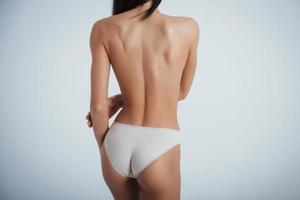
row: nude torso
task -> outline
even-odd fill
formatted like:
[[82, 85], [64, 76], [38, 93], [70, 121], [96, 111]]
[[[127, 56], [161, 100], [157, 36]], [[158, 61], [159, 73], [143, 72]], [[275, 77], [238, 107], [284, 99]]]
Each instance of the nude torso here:
[[157, 11], [144, 21], [138, 21], [138, 17], [130, 18], [136, 14], [136, 9], [107, 18], [105, 22], [106, 31], [105, 46], [114, 72], [120, 87], [124, 106], [118, 114], [115, 121], [143, 126], [172, 128], [180, 130], [177, 118], [177, 105], [180, 88], [180, 82], [182, 73], [188, 53], [188, 46], [186, 43], [186, 37], [189, 31], [185, 26], [185, 19], [181, 17], [168, 16]]

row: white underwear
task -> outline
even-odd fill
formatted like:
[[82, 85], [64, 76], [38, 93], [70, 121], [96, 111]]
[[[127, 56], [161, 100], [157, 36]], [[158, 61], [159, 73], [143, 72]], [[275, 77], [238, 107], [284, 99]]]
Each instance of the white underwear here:
[[120, 174], [126, 177], [136, 178], [142, 171], [154, 161], [173, 147], [180, 143], [180, 131], [174, 128], [154, 127], [141, 126], [125, 123], [114, 121], [110, 127], [104, 139], [104, 148], [109, 161], [114, 169]]

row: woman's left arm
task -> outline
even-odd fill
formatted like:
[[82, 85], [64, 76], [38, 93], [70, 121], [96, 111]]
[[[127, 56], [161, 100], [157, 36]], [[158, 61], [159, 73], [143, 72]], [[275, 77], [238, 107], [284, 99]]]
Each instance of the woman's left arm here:
[[108, 88], [110, 69], [110, 61], [106, 50], [104, 44], [104, 36], [105, 36], [102, 25], [102, 21], [100, 20], [94, 24], [91, 32], [90, 39], [90, 47], [92, 59], [91, 70], [90, 79], [91, 77], [91, 88], [90, 109], [91, 117], [93, 124], [93, 129], [97, 142], [100, 148], [102, 146], [104, 137], [109, 128], [109, 122], [108, 97]]

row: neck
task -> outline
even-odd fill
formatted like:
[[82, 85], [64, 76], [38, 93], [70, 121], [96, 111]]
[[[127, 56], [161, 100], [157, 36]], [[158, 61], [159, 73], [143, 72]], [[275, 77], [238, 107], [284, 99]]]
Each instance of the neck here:
[[[147, 1], [143, 4], [142, 4], [136, 8], [136, 13], [139, 14], [140, 14], [145, 11], [149, 9], [152, 5], [152, 0], [149, 0]], [[153, 13], [152, 15], [160, 14], [160, 12], [158, 8], [156, 8]]]

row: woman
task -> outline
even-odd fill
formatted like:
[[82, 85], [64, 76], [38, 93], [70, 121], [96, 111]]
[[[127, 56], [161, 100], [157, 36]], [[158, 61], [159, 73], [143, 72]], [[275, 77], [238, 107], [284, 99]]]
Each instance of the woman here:
[[[197, 50], [199, 38], [199, 25], [193, 18], [171, 16], [161, 13], [158, 8], [161, 0], [115, 0], [113, 7], [113, 16], [99, 20], [93, 26], [90, 38], [90, 42], [92, 58], [91, 75], [91, 91], [90, 112], [87, 116], [89, 126], [92, 126], [100, 151], [103, 177], [113, 196], [116, 200], [151, 199], [173, 200], [180, 199], [180, 141], [181, 135], [177, 117], [177, 102], [184, 99], [190, 90], [195, 72], [197, 59]], [[108, 98], [108, 86], [110, 67], [111, 65], [121, 89], [121, 94]], [[109, 118], [115, 114], [123, 106], [110, 127], [109, 126]]]

